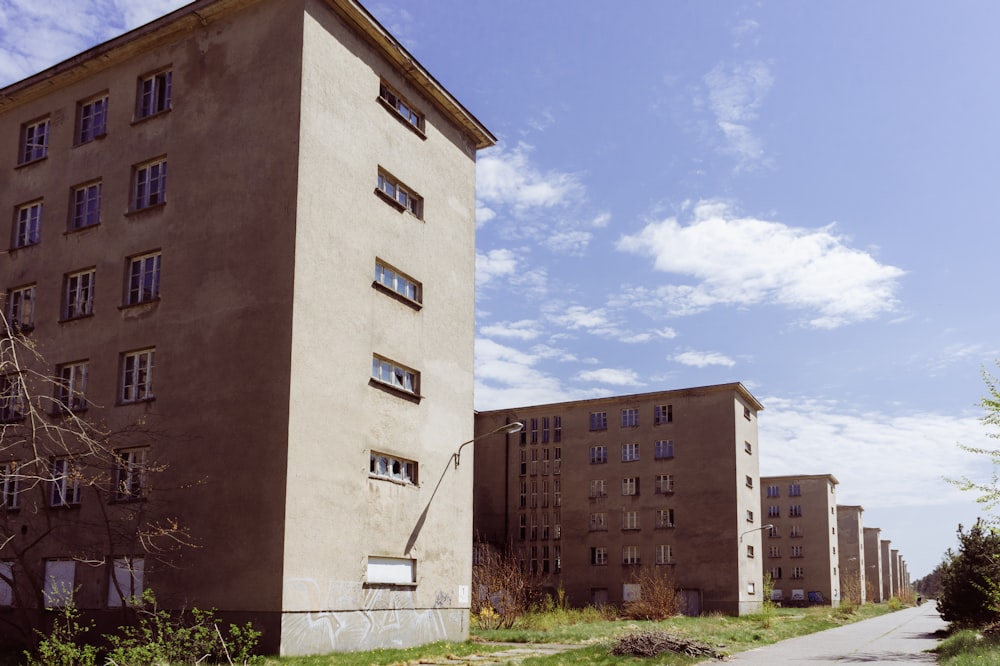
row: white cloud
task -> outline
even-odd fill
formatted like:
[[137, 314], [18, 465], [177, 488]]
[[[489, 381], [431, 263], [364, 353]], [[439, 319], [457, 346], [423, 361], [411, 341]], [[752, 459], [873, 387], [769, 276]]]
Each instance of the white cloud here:
[[691, 277], [696, 284], [669, 284], [657, 288], [635, 287], [626, 296], [627, 301], [650, 311], [681, 315], [693, 314], [721, 304], [742, 307], [764, 303], [812, 311], [808, 326], [828, 329], [871, 318], [897, 308], [896, 292], [903, 270], [879, 263], [871, 254], [849, 247], [845, 238], [835, 233], [832, 225], [817, 229], [794, 227], [775, 222], [739, 216], [725, 203], [703, 201], [693, 206], [693, 221], [683, 226], [676, 217], [650, 223], [638, 233], [620, 238], [617, 249], [652, 258], [656, 270]]
[[617, 386], [639, 386], [643, 385], [639, 375], [634, 370], [622, 369], [603, 368], [591, 370], [581, 371], [576, 378], [578, 381]]
[[607, 227], [610, 222], [612, 217], [609, 212], [602, 212], [595, 217], [591, 222], [591, 226], [595, 228], [602, 228]]
[[557, 232], [548, 238], [546, 244], [552, 251], [573, 256], [583, 256], [593, 236], [591, 232], [566, 230], [568, 231]]
[[708, 91], [708, 106], [714, 117], [716, 126], [724, 138], [724, 152], [734, 155], [738, 159], [737, 169], [763, 164], [764, 153], [761, 140], [751, 131], [750, 124], [756, 120], [764, 99], [774, 83], [774, 78], [767, 64], [761, 61], [752, 61], [733, 66], [717, 65], [703, 79]]
[[496, 249], [485, 253], [476, 252], [476, 282], [477, 288], [485, 285], [495, 278], [513, 275], [517, 268], [517, 257], [513, 251], [506, 249]]
[[480, 153], [477, 162], [477, 196], [483, 204], [512, 207], [519, 212], [534, 208], [548, 208], [564, 205], [582, 195], [584, 189], [575, 175], [557, 171], [541, 172], [528, 160], [533, 148], [529, 145], [521, 143], [511, 150], [499, 145]]
[[480, 334], [486, 336], [496, 338], [511, 338], [523, 340], [532, 340], [538, 337], [541, 333], [539, 323], [532, 320], [523, 320], [514, 322], [499, 322], [486, 326], [480, 327]]
[[735, 361], [721, 353], [717, 352], [685, 351], [672, 356], [671, 359], [684, 365], [702, 368], [710, 366], [720, 366], [731, 367], [735, 365]]

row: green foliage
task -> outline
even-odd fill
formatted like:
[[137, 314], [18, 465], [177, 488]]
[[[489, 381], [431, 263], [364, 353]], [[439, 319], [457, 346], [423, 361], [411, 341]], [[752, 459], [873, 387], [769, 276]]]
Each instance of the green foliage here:
[[937, 603], [937, 608], [943, 619], [959, 627], [979, 627], [1000, 620], [1000, 534], [990, 529], [982, 521], [978, 521], [967, 533], [960, 525], [958, 531], [959, 549], [956, 554], [949, 549], [941, 566], [940, 592]]
[[893, 595], [887, 602], [888, 606], [891, 611], [895, 611], [900, 610], [903, 606], [903, 604], [899, 598]]
[[[1000, 449], [958, 445], [965, 451], [986, 457], [991, 463], [993, 469], [990, 480], [983, 482], [978, 482], [965, 477], [961, 479], [948, 479], [962, 490], [972, 491], [978, 494], [977, 500], [987, 512], [993, 512], [1000, 503]], [[979, 401], [985, 413], [979, 420], [989, 428], [1000, 428], [1000, 379], [991, 375], [984, 367], [981, 372], [988, 394]], [[1000, 431], [987, 432], [989, 438], [1000, 439]], [[990, 522], [1000, 522], [994, 514]], [[1000, 358], [995, 362], [1000, 368]]]
[[33, 651], [25, 653], [28, 666], [93, 666], [97, 663], [98, 651], [96, 647], [83, 642], [84, 635], [94, 628], [92, 624], [82, 624], [80, 620], [80, 611], [70, 602], [61, 608], [54, 610], [55, 614], [51, 631], [47, 634], [38, 633], [40, 640]]
[[1000, 637], [993, 635], [985, 635], [973, 630], [963, 630], [955, 633], [948, 637], [933, 650], [937, 654], [939, 663], [948, 666], [965, 666], [975, 664], [979, 666], [993, 666], [1000, 665]]

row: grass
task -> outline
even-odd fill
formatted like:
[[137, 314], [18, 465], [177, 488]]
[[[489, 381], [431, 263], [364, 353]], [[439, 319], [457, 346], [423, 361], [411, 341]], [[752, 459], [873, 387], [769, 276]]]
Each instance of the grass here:
[[509, 630], [473, 631], [471, 641], [463, 643], [444, 642], [408, 649], [390, 649], [306, 657], [268, 658], [267, 666], [324, 666], [413, 665], [449, 656], [463, 657], [508, 649], [494, 642], [572, 644], [580, 647], [554, 655], [526, 659], [522, 663], [528, 666], [551, 666], [559, 664], [601, 665], [606, 664], [691, 664], [704, 660], [672, 654], [654, 658], [631, 658], [610, 656], [609, 650], [616, 638], [636, 630], [657, 629], [705, 643], [727, 653], [737, 652], [887, 613], [891, 609], [885, 604], [868, 604], [848, 609], [817, 607], [797, 609], [775, 609], [772, 615], [678, 617], [659, 622], [610, 619], [595, 609], [557, 610], [525, 616], [518, 627]]
[[963, 630], [952, 634], [943, 641], [934, 651], [938, 656], [939, 663], [948, 666], [968, 666], [974, 664], [978, 666], [1000, 666], [1000, 636], [994, 635], [986, 637], [974, 630]]

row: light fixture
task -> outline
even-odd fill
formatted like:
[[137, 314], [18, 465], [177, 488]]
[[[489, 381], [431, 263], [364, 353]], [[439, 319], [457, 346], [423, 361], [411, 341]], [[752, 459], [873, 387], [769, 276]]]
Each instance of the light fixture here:
[[746, 531], [740, 534], [739, 541], [742, 544], [743, 536], [752, 532], [767, 529], [773, 528], [775, 526], [772, 524], [766, 524], [766, 525]]
[[461, 450], [467, 445], [486, 437], [496, 434], [514, 434], [520, 432], [525, 427], [522, 422], [515, 421], [515, 422], [504, 424], [493, 430], [487, 433], [480, 435], [461, 444], [458, 449], [453, 455], [455, 469], [459, 468]]

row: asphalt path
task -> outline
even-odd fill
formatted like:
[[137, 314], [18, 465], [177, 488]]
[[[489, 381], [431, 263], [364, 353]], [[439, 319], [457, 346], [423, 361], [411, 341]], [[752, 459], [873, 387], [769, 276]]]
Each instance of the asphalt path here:
[[779, 642], [771, 645], [732, 655], [726, 663], [770, 665], [799, 664], [877, 664], [936, 663], [934, 655], [925, 651], [935, 647], [942, 640], [935, 633], [946, 628], [946, 624], [940, 617], [933, 602], [926, 602], [919, 606], [908, 608], [871, 619]]

